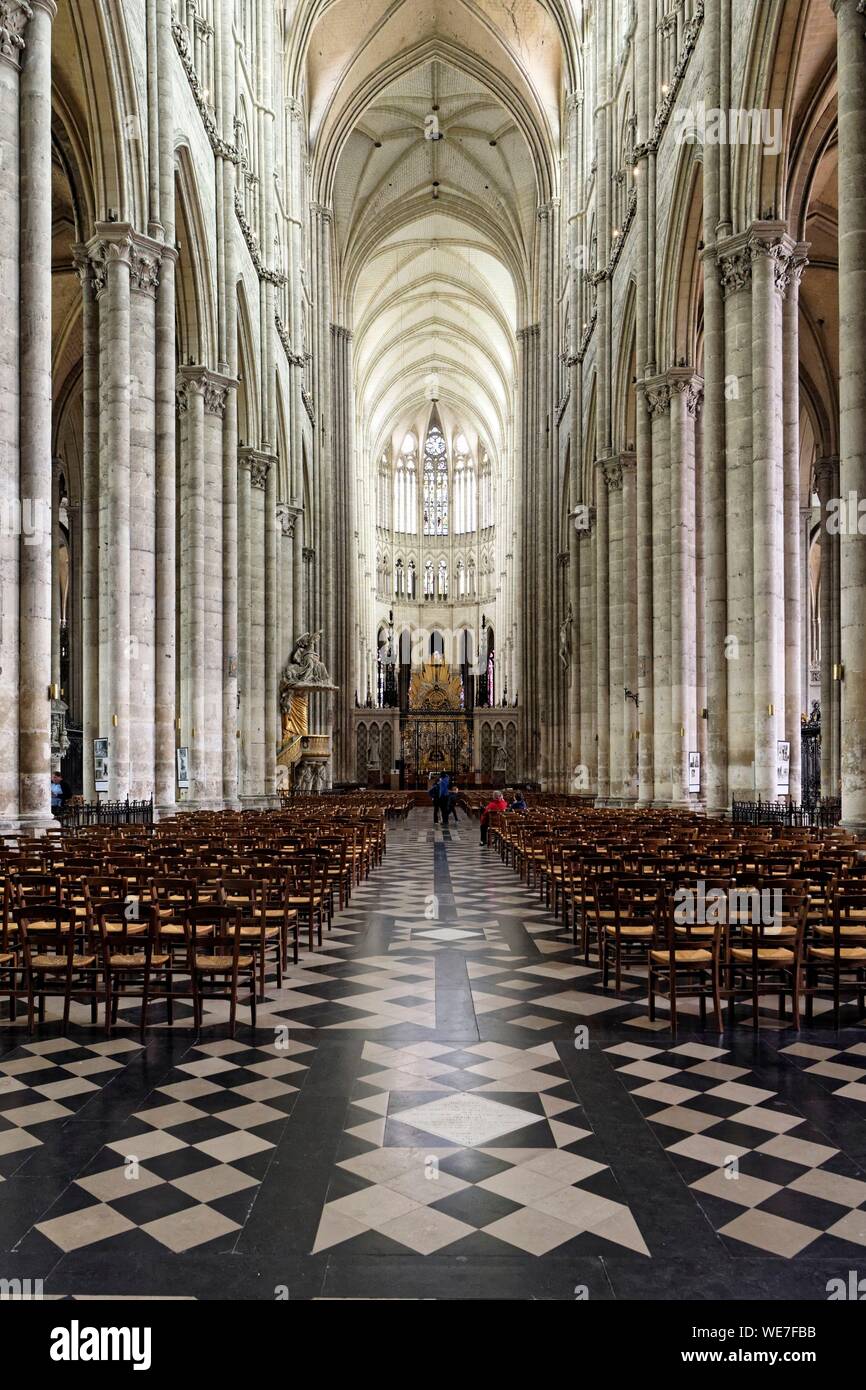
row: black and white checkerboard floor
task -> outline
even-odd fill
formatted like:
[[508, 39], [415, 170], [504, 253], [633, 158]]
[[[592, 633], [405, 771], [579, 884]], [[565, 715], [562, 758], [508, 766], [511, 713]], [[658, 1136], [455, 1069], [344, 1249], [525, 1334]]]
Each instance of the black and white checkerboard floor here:
[[474, 823], [434, 829], [426, 807], [390, 831], [386, 861], [352, 897], [318, 952], [303, 952], [279, 991], [270, 980], [255, 1034], [241, 1020], [236, 1041], [228, 1040], [225, 1005], [212, 1004], [197, 1039], [183, 1010], [171, 1026], [157, 1008], [142, 1047], [134, 1003], [122, 1007], [116, 1035], [108, 1041], [81, 1010], [63, 1039], [55, 1012], [32, 1039], [22, 1021], [0, 1023], [0, 1277], [41, 1278], [48, 1296], [573, 1298], [577, 1287], [593, 1298], [825, 1298], [827, 1285], [866, 1258], [866, 1037], [852, 1013], [835, 1035], [824, 1012], [797, 1037], [766, 999], [757, 1037], [745, 1022], [718, 1038], [687, 1013], [676, 1045], [663, 1015], [649, 1026], [642, 972], [628, 973], [622, 998], [603, 990], [595, 961], [585, 964], [543, 905], [479, 841]]

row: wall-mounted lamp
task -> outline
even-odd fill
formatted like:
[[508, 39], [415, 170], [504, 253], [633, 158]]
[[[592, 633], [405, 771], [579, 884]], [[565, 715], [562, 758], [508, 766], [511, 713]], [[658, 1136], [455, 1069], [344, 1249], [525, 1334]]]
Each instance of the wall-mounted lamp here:
[[119, 722], [117, 714], [116, 713], [112, 715], [112, 726], [117, 727]]
[[624, 697], [628, 700], [632, 700], [635, 704], [636, 708], [639, 708], [639, 694], [631, 691], [627, 687], [624, 690]]
[[49, 697], [51, 700], [55, 700], [59, 699], [60, 689], [58, 684], [52, 683], [49, 688]]
[[701, 717], [704, 721], [708, 719], [708, 710], [705, 706], [701, 711]]
[[841, 662], [833, 665], [833, 681], [842, 681], [844, 678], [844, 666]]
[[773, 716], [775, 713], [775, 708], [774, 704], [768, 704], [767, 709], [768, 716]]

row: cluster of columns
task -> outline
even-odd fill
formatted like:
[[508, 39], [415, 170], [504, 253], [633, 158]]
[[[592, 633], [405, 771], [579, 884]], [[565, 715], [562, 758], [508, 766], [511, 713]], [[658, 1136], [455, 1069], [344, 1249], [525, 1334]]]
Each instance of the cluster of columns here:
[[[594, 342], [587, 363], [596, 375], [593, 439], [586, 441], [584, 344], [578, 346], [577, 274], [569, 344], [572, 471], [568, 507], [576, 519], [566, 589], [577, 619], [574, 649], [580, 671], [554, 674], [554, 684], [567, 687], [569, 756], [558, 782], [608, 803], [697, 804], [724, 813], [734, 798], [776, 800], [779, 741], [790, 743], [790, 798], [800, 800], [800, 722], [805, 709], [803, 663], [808, 525], [800, 508], [799, 290], [809, 247], [792, 239], [783, 221], [760, 220], [735, 233], [731, 215], [730, 150], [708, 142], [703, 161], [704, 354], [700, 373], [681, 358], [665, 369], [657, 316], [657, 149], [651, 135], [658, 94], [652, 89], [652, 26], [642, 6], [635, 41], [636, 114], [636, 454], [617, 450], [621, 406], [612, 395], [610, 226], [606, 198], [609, 179], [605, 6], [596, 18]], [[866, 153], [866, 25], [859, 0], [833, 0], [838, 22], [839, 75], [841, 358], [840, 459], [818, 459], [815, 470], [822, 534], [821, 622], [822, 788], [826, 796], [842, 792], [844, 821], [866, 825], [866, 655], [866, 540], [855, 526], [829, 527], [835, 500], [866, 490], [866, 197], [858, 172]], [[722, 0], [706, 0], [703, 28], [704, 100], [708, 110], [728, 105], [731, 38]], [[583, 186], [581, 141], [570, 141], [569, 168], [579, 191]], [[688, 753], [701, 755], [701, 791], [690, 791]], [[582, 464], [588, 448], [592, 463], [589, 489]], [[575, 241], [584, 210], [574, 213]]]
[[566, 755], [564, 731], [568, 721], [566, 692], [562, 681], [555, 678], [552, 666], [557, 659], [559, 626], [564, 622], [568, 599], [567, 584], [560, 572], [557, 542], [562, 490], [559, 456], [557, 417], [559, 378], [556, 361], [560, 335], [560, 299], [557, 290], [560, 271], [562, 224], [560, 199], [554, 199], [538, 208], [536, 234], [536, 321], [518, 331], [518, 428], [516, 436], [520, 465], [520, 482], [513, 515], [513, 534], [520, 537], [520, 576], [513, 601], [521, 618], [513, 646], [514, 674], [519, 702], [523, 775], [549, 784]]
[[0, 32], [0, 219], [4, 231], [0, 247], [0, 313], [4, 327], [0, 347], [0, 744], [0, 825], [41, 826], [50, 820], [50, 735], [52, 494], [51, 399], [51, 27], [56, 10], [52, 0], [7, 0]]

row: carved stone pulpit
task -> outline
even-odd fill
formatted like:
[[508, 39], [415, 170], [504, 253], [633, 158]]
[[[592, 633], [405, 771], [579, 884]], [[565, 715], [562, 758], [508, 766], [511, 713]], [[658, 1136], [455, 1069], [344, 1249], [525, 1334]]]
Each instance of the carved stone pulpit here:
[[309, 695], [334, 693], [338, 688], [333, 684], [317, 649], [321, 632], [305, 633], [296, 640], [282, 674], [280, 685], [280, 705], [282, 728], [281, 746], [277, 755], [278, 775], [282, 791], [287, 793], [293, 790], [302, 794], [326, 789], [329, 782], [328, 767], [331, 756], [331, 734], [309, 734]]

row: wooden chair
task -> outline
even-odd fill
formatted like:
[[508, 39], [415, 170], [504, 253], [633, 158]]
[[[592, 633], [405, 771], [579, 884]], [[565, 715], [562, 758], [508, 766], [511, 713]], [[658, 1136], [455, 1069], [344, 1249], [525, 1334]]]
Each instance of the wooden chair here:
[[713, 925], [712, 935], [696, 934], [687, 923], [677, 922], [675, 900], [668, 898], [663, 908], [660, 938], [650, 947], [648, 989], [650, 1022], [656, 1021], [656, 994], [667, 995], [670, 1005], [671, 1034], [675, 1040], [677, 1033], [677, 1000], [687, 997], [699, 999], [701, 1026], [706, 1027], [706, 1007], [708, 999], [712, 1000], [716, 1030], [722, 1032], [720, 978], [721, 923]]
[[759, 1029], [759, 1003], [761, 992], [768, 990], [779, 993], [779, 1018], [784, 1016], [785, 994], [791, 994], [793, 1025], [799, 1031], [803, 947], [810, 896], [804, 883], [798, 888], [790, 884], [783, 896], [783, 910], [766, 915], [763, 910], [763, 899], [757, 919], [742, 925], [739, 939], [729, 934], [725, 965], [725, 996], [729, 999], [731, 1011], [728, 1021], [733, 1022], [737, 998], [747, 997], [751, 1000], [753, 1028]]
[[805, 952], [806, 998], [806, 1019], [812, 1021], [814, 995], [830, 992], [833, 1002], [833, 1026], [838, 1030], [842, 995], [856, 996], [860, 1017], [863, 1013], [866, 996], [866, 887], [861, 879], [850, 885], [843, 880], [836, 885], [829, 903], [829, 920], [812, 927], [812, 935]]
[[326, 906], [327, 887], [325, 869], [315, 855], [295, 856], [287, 867], [288, 887], [285, 898], [286, 906], [305, 922], [308, 930], [310, 952], [314, 951], [314, 926], [316, 931], [317, 945], [322, 946], [322, 935]]
[[72, 998], [86, 1000], [91, 1004], [91, 1017], [94, 1021], [99, 994], [99, 969], [97, 951], [80, 947], [77, 919], [73, 910], [62, 906], [54, 906], [40, 909], [36, 917], [31, 905], [19, 910], [18, 924], [20, 932], [29, 1032], [34, 1030], [35, 998], [39, 1000], [39, 1022], [45, 1022], [45, 997], [62, 997], [64, 1002], [62, 1029], [64, 1036], [68, 1030]]
[[613, 962], [616, 995], [622, 994], [622, 970], [635, 964], [646, 966], [648, 952], [658, 929], [659, 915], [665, 897], [661, 881], [639, 876], [612, 875], [596, 882], [594, 890], [594, 912], [601, 959], [603, 988], [608, 987], [611, 958]]
[[224, 904], [239, 909], [242, 919], [240, 934], [244, 949], [253, 951], [257, 959], [259, 982], [259, 997], [264, 1000], [265, 992], [266, 960], [270, 953], [276, 965], [277, 988], [282, 988], [283, 948], [281, 925], [267, 917], [269, 885], [267, 880], [245, 877], [227, 877], [222, 880]]
[[[206, 904], [190, 909], [186, 915], [188, 960], [192, 990], [195, 1028], [198, 1032], [202, 1028], [203, 1004], [206, 999], [228, 1000], [230, 1004], [229, 1027], [231, 1039], [235, 1038], [237, 1009], [241, 982], [248, 986], [252, 1028], [256, 1027], [256, 960], [253, 951], [242, 951], [241, 914], [239, 909], [227, 904]], [[204, 938], [198, 929], [202, 926], [210, 927], [210, 933]]]
[[96, 908], [96, 924], [101, 946], [101, 959], [105, 990], [105, 1032], [109, 1037], [117, 1019], [118, 1003], [121, 998], [133, 997], [141, 999], [140, 1036], [144, 1037], [148, 1004], [155, 999], [166, 998], [168, 1002], [168, 1023], [173, 1023], [173, 1001], [172, 958], [170, 952], [160, 948], [158, 909], [152, 904], [142, 904], [136, 921], [129, 921], [127, 901], [121, 900], [114, 903], [99, 903]]

